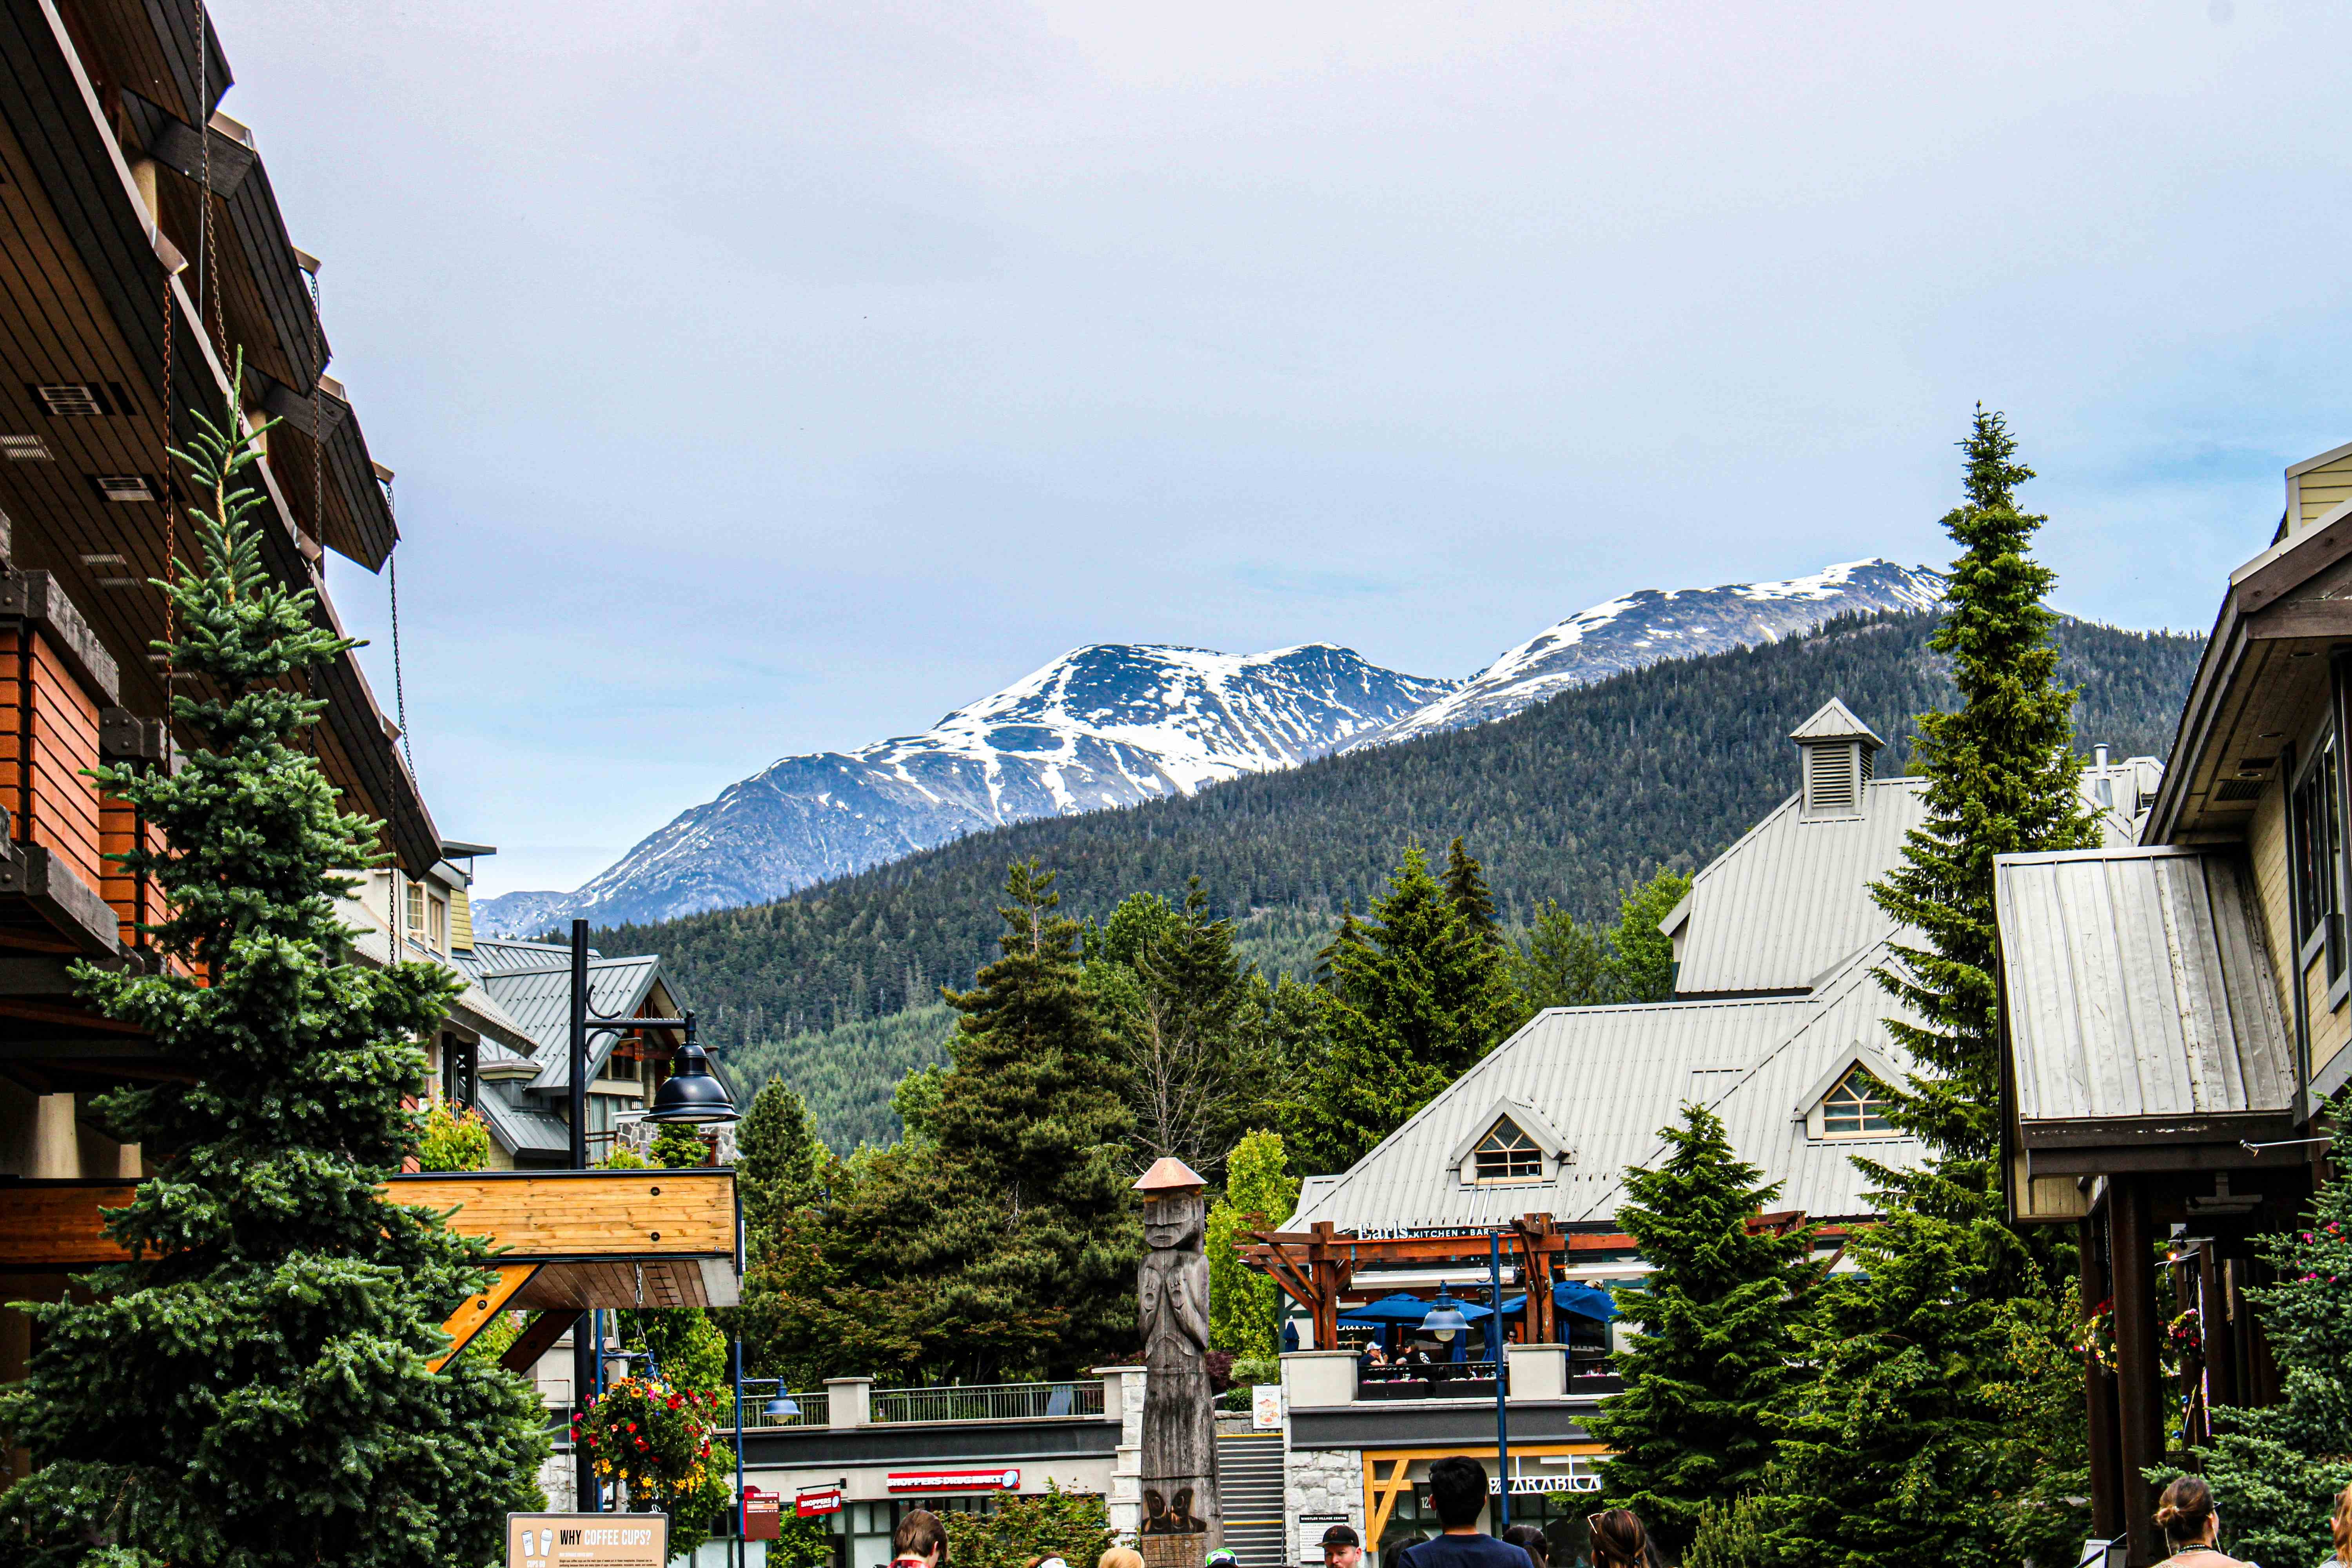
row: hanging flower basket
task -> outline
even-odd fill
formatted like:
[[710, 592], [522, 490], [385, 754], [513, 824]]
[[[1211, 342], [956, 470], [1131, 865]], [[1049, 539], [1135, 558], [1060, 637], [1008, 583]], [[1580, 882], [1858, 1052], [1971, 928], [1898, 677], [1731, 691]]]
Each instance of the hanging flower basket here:
[[573, 1436], [589, 1448], [597, 1478], [625, 1486], [631, 1511], [677, 1511], [678, 1505], [699, 1490], [709, 1478], [712, 1432], [719, 1422], [719, 1396], [677, 1390], [656, 1378], [631, 1377], [614, 1383], [573, 1424]]

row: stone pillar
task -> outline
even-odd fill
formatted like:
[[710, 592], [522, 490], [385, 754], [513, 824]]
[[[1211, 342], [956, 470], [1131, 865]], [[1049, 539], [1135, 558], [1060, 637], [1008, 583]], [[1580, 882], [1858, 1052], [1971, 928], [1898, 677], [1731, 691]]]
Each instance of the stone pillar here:
[[862, 1427], [871, 1424], [871, 1391], [874, 1380], [868, 1376], [824, 1379], [828, 1400], [827, 1427], [835, 1429]]
[[1293, 1409], [1339, 1406], [1356, 1402], [1358, 1355], [1347, 1350], [1286, 1352], [1279, 1358], [1286, 1406]]
[[1089, 1369], [1103, 1381], [1105, 1417], [1119, 1424], [1107, 1507], [1109, 1526], [1123, 1543], [1132, 1543], [1141, 1524], [1141, 1426], [1146, 1379], [1144, 1368], [1139, 1364]]
[[1568, 1393], [1569, 1351], [1565, 1344], [1507, 1345], [1509, 1400], [1565, 1398]]
[[1137, 1542], [1149, 1568], [1199, 1568], [1207, 1552], [1223, 1544], [1215, 1465], [1214, 1410], [1205, 1358], [1209, 1337], [1209, 1268], [1202, 1248], [1206, 1206], [1203, 1180], [1180, 1161], [1164, 1157], [1135, 1185], [1143, 1194], [1144, 1234], [1150, 1249], [1138, 1267], [1138, 1296], [1147, 1372], [1141, 1422], [1140, 1488], [1143, 1514]]

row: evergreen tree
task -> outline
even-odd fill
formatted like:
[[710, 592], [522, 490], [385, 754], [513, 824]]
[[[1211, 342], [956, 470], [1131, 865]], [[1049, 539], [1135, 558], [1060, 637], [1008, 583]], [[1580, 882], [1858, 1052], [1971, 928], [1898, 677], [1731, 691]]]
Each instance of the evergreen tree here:
[[1578, 921], [1555, 901], [1548, 900], [1539, 908], [1513, 960], [1512, 975], [1523, 1012], [1529, 1016], [1547, 1008], [1593, 1005], [1605, 1000], [1607, 948], [1602, 934]]
[[295, 677], [354, 645], [315, 624], [315, 596], [277, 585], [262, 565], [250, 468], [258, 457], [233, 395], [220, 426], [204, 420], [183, 461], [200, 496], [197, 563], [176, 563], [174, 666], [203, 678], [205, 696], [173, 695], [177, 727], [202, 739], [182, 772], [95, 769], [100, 787], [135, 805], [173, 847], [117, 856], [128, 870], [155, 878], [169, 912], [150, 936], [177, 973], [76, 967], [80, 992], [102, 1015], [146, 1031], [185, 1079], [113, 1092], [96, 1103], [113, 1129], [158, 1158], [158, 1171], [105, 1226], [132, 1260], [92, 1271], [88, 1298], [26, 1308], [38, 1325], [27, 1379], [0, 1394], [0, 1420], [37, 1466], [1, 1499], [0, 1560], [23, 1563], [383, 1568], [486, 1563], [500, 1553], [506, 1511], [537, 1507], [543, 1411], [527, 1384], [467, 1357], [427, 1370], [448, 1342], [438, 1325], [490, 1277], [488, 1243], [450, 1232], [435, 1212], [392, 1202], [379, 1184], [417, 1150], [425, 1061], [416, 1041], [438, 1024], [457, 985], [436, 965], [403, 963], [378, 971], [354, 963], [337, 902], [358, 880], [335, 869], [377, 863], [378, 824], [338, 809], [334, 789], [295, 742], [324, 705], [299, 694]]
[[2352, 1168], [2352, 1118], [2341, 1094], [2328, 1108], [2335, 1129], [2330, 1164], [2337, 1175], [2321, 1184], [2314, 1198], [2307, 1228], [2263, 1238], [2257, 1249], [2276, 1272], [2276, 1284], [2247, 1291], [2280, 1369], [2281, 1403], [2265, 1408], [2215, 1407], [2216, 1436], [2200, 1458], [2202, 1470], [2224, 1501], [2232, 1554], [2268, 1563], [2323, 1563], [2334, 1551], [2327, 1521], [2332, 1499], [2352, 1480], [2352, 1185], [2339, 1173]]
[[1244, 1135], [1225, 1162], [1227, 1189], [1210, 1208], [1204, 1230], [1204, 1246], [1211, 1271], [1210, 1302], [1213, 1347], [1241, 1356], [1269, 1356], [1278, 1353], [1283, 1298], [1272, 1279], [1245, 1266], [1239, 1250], [1249, 1244], [1247, 1230], [1277, 1227], [1296, 1206], [1301, 1184], [1287, 1173], [1286, 1151], [1280, 1134], [1260, 1130]]
[[755, 1096], [736, 1130], [738, 1190], [750, 1244], [755, 1250], [783, 1212], [809, 1203], [817, 1194], [828, 1155], [803, 1098], [779, 1079], [771, 1078]]
[[1621, 900], [1619, 922], [1610, 934], [1608, 955], [1604, 964], [1603, 985], [1606, 999], [1612, 1004], [1664, 1002], [1672, 999], [1675, 987], [1675, 967], [1671, 940], [1659, 930], [1660, 923], [1689, 892], [1693, 879], [1677, 870], [1661, 870], [1648, 881], [1628, 891]]
[[1780, 1195], [1780, 1185], [1760, 1184], [1759, 1168], [1737, 1158], [1718, 1118], [1696, 1104], [1685, 1106], [1683, 1124], [1660, 1130], [1669, 1151], [1655, 1168], [1629, 1170], [1617, 1221], [1653, 1268], [1639, 1289], [1618, 1292], [1620, 1309], [1638, 1327], [1619, 1359], [1626, 1385], [1589, 1424], [1613, 1453], [1602, 1474], [1607, 1503], [1638, 1511], [1672, 1560], [1688, 1546], [1706, 1506], [1754, 1488], [1775, 1453], [1769, 1420], [1789, 1390], [1799, 1294], [1811, 1279], [1811, 1232], [1751, 1229], [1748, 1222]]
[[2044, 518], [2019, 510], [2013, 492], [2033, 471], [2015, 459], [2017, 444], [2002, 416], [1979, 408], [1967, 441], [1965, 500], [1943, 522], [1963, 551], [1950, 570], [1946, 613], [1929, 646], [1950, 658], [1958, 709], [1922, 713], [1909, 773], [1926, 778], [1926, 824], [1907, 834], [1904, 862], [1873, 890], [1882, 909], [1903, 927], [1922, 933], [1926, 945], [1899, 947], [1880, 982], [1925, 1024], [1889, 1021], [1888, 1030], [1922, 1067], [1896, 1089], [1891, 1119], [1935, 1152], [1934, 1173], [1913, 1191], [1948, 1215], [1969, 1212], [1997, 1184], [1999, 1069], [1993, 863], [1999, 855], [2074, 847], [2095, 842], [2095, 827], [2078, 794], [2081, 761], [2072, 749], [2074, 693], [2056, 684], [2055, 615], [2044, 602], [2056, 575], [2028, 553]]
[[1371, 922], [1349, 925], [1333, 944], [1327, 1046], [1304, 1079], [1303, 1092], [1286, 1103], [1286, 1138], [1297, 1137], [1309, 1169], [1345, 1170], [1489, 1050], [1517, 1018], [1503, 952], [1469, 928], [1417, 847], [1407, 849], [1384, 894], [1373, 900]]
[[1467, 854], [1464, 838], [1456, 835], [1450, 843], [1444, 884], [1446, 892], [1464, 925], [1481, 941], [1498, 947], [1504, 942], [1496, 917], [1496, 907], [1480, 862]]

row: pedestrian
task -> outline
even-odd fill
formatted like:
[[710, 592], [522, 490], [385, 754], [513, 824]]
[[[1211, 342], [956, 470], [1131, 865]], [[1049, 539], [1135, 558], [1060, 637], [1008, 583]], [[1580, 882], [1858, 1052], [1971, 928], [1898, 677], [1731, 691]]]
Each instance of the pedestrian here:
[[1662, 1562], [1641, 1519], [1629, 1509], [1611, 1509], [1587, 1517], [1594, 1568], [1663, 1568]]
[[1444, 1532], [1408, 1547], [1399, 1554], [1400, 1568], [1537, 1568], [1533, 1559], [1524, 1548], [1497, 1540], [1478, 1531], [1477, 1523], [1489, 1498], [1489, 1480], [1483, 1466], [1475, 1458], [1451, 1455], [1433, 1463], [1429, 1476], [1431, 1496]]
[[2331, 1516], [2330, 1527], [2334, 1551], [2331, 1558], [2323, 1560], [2322, 1568], [2327, 1568], [2330, 1563], [2343, 1568], [2352, 1568], [2352, 1485], [2348, 1485], [2337, 1495]]
[[1500, 1539], [1507, 1542], [1517, 1545], [1527, 1552], [1536, 1568], [1549, 1568], [1550, 1544], [1541, 1527], [1525, 1522], [1512, 1525], [1506, 1530]]
[[1115, 1545], [1103, 1552], [1098, 1560], [1097, 1568], [1144, 1568], [1144, 1561], [1140, 1553], [1132, 1548]]
[[1351, 1526], [1342, 1523], [1329, 1526], [1322, 1536], [1320, 1544], [1325, 1568], [1360, 1568], [1363, 1555], [1360, 1539]]
[[2252, 1568], [2218, 1551], [2221, 1518], [2208, 1482], [2201, 1475], [2188, 1474], [2177, 1478], [2163, 1490], [2155, 1517], [2171, 1553], [2165, 1563], [2177, 1568]]
[[937, 1515], [927, 1510], [914, 1509], [899, 1521], [893, 1533], [893, 1568], [945, 1568], [948, 1559], [948, 1545], [945, 1529]]

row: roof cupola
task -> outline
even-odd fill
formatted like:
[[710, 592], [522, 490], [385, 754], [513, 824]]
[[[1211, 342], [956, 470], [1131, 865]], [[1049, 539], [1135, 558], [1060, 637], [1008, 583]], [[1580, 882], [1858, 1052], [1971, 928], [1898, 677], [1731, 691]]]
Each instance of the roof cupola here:
[[1802, 762], [1801, 815], [1808, 818], [1845, 818], [1863, 815], [1867, 785], [1873, 777], [1874, 754], [1885, 742], [1836, 698], [1832, 698], [1790, 734], [1799, 747]]

